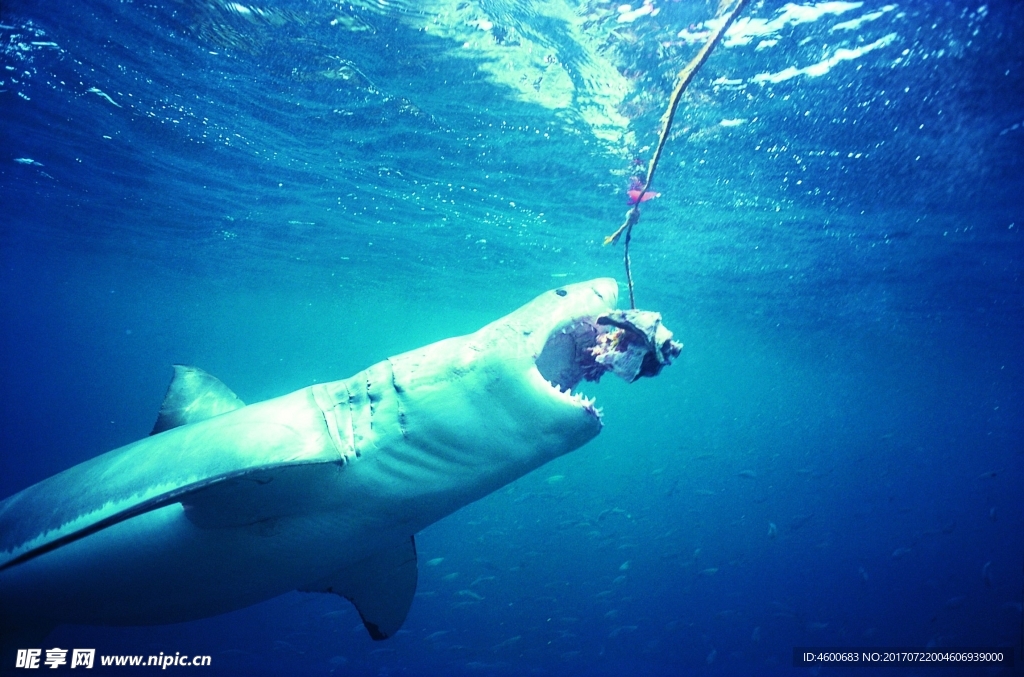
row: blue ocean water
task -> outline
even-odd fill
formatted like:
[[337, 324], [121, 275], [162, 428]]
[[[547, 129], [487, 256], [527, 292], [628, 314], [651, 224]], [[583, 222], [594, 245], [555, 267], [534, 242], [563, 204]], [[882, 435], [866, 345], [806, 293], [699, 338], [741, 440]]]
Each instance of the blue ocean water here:
[[[209, 674], [412, 675], [839, 674], [850, 670], [792, 668], [793, 646], [1013, 646], [1022, 661], [1024, 560], [1024, 7], [1019, 3], [764, 2], [747, 6], [684, 97], [631, 249], [639, 306], [660, 311], [685, 347], [680, 359], [655, 380], [585, 386], [604, 409], [605, 429], [595, 441], [428, 528], [418, 536], [420, 590], [401, 633], [372, 643], [352, 606], [334, 597], [294, 593], [227, 615], [184, 624], [143, 628], [59, 627], [46, 646], [94, 647], [102, 654], [210, 654]], [[622, 249], [600, 244], [624, 219], [628, 181], [650, 157], [675, 77], [707, 36], [716, 2], [405, 0], [233, 2], [210, 0], [37, 2], [6, 0], [0, 6], [0, 330], [0, 496], [6, 497], [52, 474], [149, 433], [175, 362], [200, 365], [250, 403], [354, 373], [390, 355], [476, 329], [552, 287], [601, 275], [622, 278]], [[914, 669], [909, 674], [951, 674], [950, 669]]]

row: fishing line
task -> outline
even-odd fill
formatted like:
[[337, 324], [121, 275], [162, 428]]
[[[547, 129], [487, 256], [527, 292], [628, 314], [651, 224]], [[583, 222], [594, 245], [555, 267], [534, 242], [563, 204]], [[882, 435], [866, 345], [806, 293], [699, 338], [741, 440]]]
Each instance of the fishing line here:
[[725, 20], [714, 30], [706, 43], [690, 62], [677, 74], [677, 82], [668, 107], [663, 117], [663, 123], [657, 147], [648, 167], [645, 179], [631, 209], [627, 212], [625, 221], [619, 229], [604, 239], [603, 245], [616, 243], [624, 233], [624, 263], [629, 292], [631, 309], [635, 309], [634, 285], [632, 277], [629, 250], [632, 229], [639, 219], [639, 206], [644, 196], [649, 190], [657, 165], [670, 132], [677, 107], [683, 93], [719, 41], [748, 0], [721, 0], [716, 18]]

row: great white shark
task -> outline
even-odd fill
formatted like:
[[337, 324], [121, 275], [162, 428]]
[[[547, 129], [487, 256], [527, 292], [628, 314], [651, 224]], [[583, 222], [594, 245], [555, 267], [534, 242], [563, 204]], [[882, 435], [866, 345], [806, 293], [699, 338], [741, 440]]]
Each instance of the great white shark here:
[[373, 639], [388, 638], [400, 628], [412, 603], [417, 581], [416, 532], [594, 438], [603, 427], [594, 401], [571, 389], [610, 370], [629, 380], [658, 373], [681, 349], [655, 313], [614, 310], [618, 294], [614, 279], [598, 279], [553, 290], [480, 330], [391, 357], [347, 379], [311, 386], [268, 401], [245, 405], [220, 381], [196, 368], [178, 366], [151, 436], [74, 466], [0, 502], [0, 634], [3, 638], [3, 669], [13, 665], [13, 648], [36, 647], [57, 624], [142, 625], [186, 621], [228, 612], [295, 590], [336, 594], [352, 601]]

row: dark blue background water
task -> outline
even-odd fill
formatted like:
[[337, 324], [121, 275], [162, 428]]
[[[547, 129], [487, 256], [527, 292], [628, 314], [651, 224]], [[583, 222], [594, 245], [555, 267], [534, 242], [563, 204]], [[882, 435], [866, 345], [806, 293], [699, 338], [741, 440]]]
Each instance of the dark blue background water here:
[[[371, 643], [354, 610], [341, 599], [295, 593], [218, 618], [166, 627], [114, 629], [62, 626], [46, 646], [95, 647], [101, 653], [206, 653], [214, 658], [209, 674], [790, 674], [793, 646], [1017, 646], [1019, 661], [1024, 553], [1024, 199], [1024, 7], [1011, 2], [805, 5], [763, 2], [744, 10], [747, 19], [707, 63], [685, 97], [654, 186], [663, 197], [645, 204], [632, 249], [639, 306], [660, 310], [686, 347], [680, 360], [655, 381], [593, 385], [607, 423], [599, 439], [426, 530], [419, 536], [420, 590], [402, 633], [385, 643]], [[148, 433], [175, 362], [199, 364], [250, 402], [351, 374], [389, 355], [471, 330], [566, 281], [621, 274], [621, 251], [599, 242], [621, 223], [633, 158], [648, 159], [675, 73], [693, 54], [711, 4], [654, 2], [659, 12], [628, 21], [613, 2], [230, 3], [217, 1], [39, 3], [5, 0], [0, 8], [0, 317], [0, 496]]]

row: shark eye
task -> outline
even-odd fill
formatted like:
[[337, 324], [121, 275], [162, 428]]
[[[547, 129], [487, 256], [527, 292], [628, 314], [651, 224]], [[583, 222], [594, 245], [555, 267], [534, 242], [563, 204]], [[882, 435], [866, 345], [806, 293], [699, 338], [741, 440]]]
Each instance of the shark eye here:
[[563, 297], [567, 296], [567, 291], [564, 289], [556, 289], [555, 292], [558, 296]]

